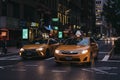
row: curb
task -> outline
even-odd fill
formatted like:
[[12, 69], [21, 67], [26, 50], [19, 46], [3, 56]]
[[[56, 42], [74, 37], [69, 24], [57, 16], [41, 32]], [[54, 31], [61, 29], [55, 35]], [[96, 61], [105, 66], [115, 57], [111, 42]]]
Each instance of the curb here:
[[14, 55], [18, 55], [18, 53], [8, 53], [6, 54], [1, 54], [0, 57], [10, 56]]

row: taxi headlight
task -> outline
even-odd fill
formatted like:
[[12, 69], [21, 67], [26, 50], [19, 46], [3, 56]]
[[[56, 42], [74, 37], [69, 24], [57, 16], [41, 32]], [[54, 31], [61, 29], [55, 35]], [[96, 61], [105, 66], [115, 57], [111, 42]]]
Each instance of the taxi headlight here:
[[80, 53], [85, 54], [89, 51], [87, 50], [81, 50], [83, 51]]
[[45, 48], [40, 47], [42, 48], [35, 49], [38, 51], [41, 51]]
[[24, 48], [21, 48], [20, 51], [23, 52], [24, 50]]
[[55, 53], [60, 53], [60, 50], [55, 50]]

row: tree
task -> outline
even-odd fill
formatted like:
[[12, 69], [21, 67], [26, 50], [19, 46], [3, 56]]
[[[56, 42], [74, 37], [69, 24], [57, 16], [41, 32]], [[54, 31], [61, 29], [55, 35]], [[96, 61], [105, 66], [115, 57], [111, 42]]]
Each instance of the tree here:
[[118, 31], [116, 32], [120, 34], [120, 30], [119, 32], [120, 28], [119, 25], [120, 27], [120, 0], [107, 0], [105, 4], [103, 6], [103, 13], [102, 13], [105, 17], [105, 19], [108, 24], [109, 25], [113, 25], [111, 26], [117, 30]]

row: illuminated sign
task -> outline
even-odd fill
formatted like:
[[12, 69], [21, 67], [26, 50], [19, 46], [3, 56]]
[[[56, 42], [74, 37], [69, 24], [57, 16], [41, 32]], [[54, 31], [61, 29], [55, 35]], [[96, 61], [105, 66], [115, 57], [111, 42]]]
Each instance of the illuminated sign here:
[[52, 21], [56, 22], [59, 21], [59, 18], [52, 18]]
[[63, 33], [64, 32], [60, 31], [58, 33], [58, 38], [62, 38], [63, 37]]
[[39, 23], [33, 22], [31, 22], [31, 26], [34, 27], [38, 27], [39, 25]]
[[54, 29], [57, 30], [58, 30], [58, 26], [54, 26]]
[[7, 32], [3, 32], [2, 31], [1, 36], [7, 36]]
[[28, 29], [23, 29], [22, 32], [22, 38], [24, 39], [28, 39]]

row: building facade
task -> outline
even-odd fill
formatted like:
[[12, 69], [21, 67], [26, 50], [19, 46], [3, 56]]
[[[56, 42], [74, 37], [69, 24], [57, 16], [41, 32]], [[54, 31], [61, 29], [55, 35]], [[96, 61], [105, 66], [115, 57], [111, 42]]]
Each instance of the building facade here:
[[[7, 40], [15, 42], [14, 40], [21, 38], [27, 40], [34, 40], [36, 37], [47, 36], [50, 34], [55, 34], [53, 35], [57, 37], [59, 31], [63, 31], [62, 32], [63, 37], [66, 37], [70, 33], [74, 33], [77, 29], [81, 29], [85, 32], [91, 31], [94, 32], [95, 24], [95, 5], [92, 4], [95, 3], [95, 0], [0, 0], [0, 31], [1, 29], [0, 38], [2, 40], [4, 36], [5, 38], [6, 36]], [[23, 36], [23, 32], [27, 32], [25, 34], [27, 34], [28, 38]], [[53, 21], [57, 19], [59, 20], [55, 21]]]
[[96, 25], [97, 29], [96, 27], [97, 33], [97, 35], [98, 33], [101, 37], [107, 34], [107, 32], [106, 34], [107, 30], [106, 27], [107, 29], [105, 19], [103, 15], [102, 14], [103, 10], [103, 6], [106, 0], [96, 0]]

